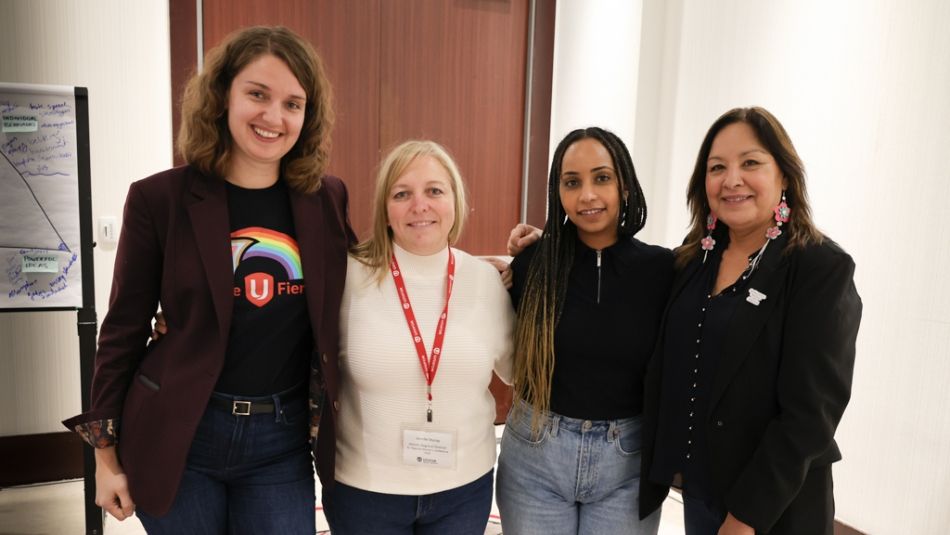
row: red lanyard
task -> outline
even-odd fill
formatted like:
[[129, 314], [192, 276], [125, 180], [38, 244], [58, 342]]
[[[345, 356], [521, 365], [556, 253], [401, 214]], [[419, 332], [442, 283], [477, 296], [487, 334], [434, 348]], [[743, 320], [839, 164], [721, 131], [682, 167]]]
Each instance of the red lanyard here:
[[408, 326], [414, 342], [427, 386], [427, 421], [432, 423], [432, 394], [431, 387], [438, 369], [444, 340], [448, 309], [454, 281], [455, 265], [453, 253], [449, 247], [448, 252], [447, 281], [445, 303], [436, 328], [431, 358], [427, 353], [410, 301], [406, 286], [394, 253], [391, 258], [390, 269]]

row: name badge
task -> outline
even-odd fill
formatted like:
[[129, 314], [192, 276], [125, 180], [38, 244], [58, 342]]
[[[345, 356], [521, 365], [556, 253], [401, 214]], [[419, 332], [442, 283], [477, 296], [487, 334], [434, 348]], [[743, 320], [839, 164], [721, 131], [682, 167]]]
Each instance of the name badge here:
[[409, 465], [433, 467], [451, 469], [456, 467], [456, 434], [455, 430], [437, 429], [427, 426], [411, 425], [403, 425], [402, 455], [404, 464]]

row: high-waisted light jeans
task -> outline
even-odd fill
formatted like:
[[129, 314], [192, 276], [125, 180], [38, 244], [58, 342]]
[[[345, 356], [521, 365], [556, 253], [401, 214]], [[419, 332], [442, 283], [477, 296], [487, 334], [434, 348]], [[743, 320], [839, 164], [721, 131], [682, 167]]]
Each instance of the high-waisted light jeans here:
[[532, 408], [519, 400], [508, 416], [498, 463], [496, 497], [504, 533], [508, 535], [608, 535], [615, 534], [656, 535], [659, 526], [660, 510], [656, 511], [643, 521], [639, 521], [638, 496], [641, 455], [641, 426], [639, 417], [616, 420], [584, 420], [566, 417], [551, 413], [539, 433], [531, 434]]

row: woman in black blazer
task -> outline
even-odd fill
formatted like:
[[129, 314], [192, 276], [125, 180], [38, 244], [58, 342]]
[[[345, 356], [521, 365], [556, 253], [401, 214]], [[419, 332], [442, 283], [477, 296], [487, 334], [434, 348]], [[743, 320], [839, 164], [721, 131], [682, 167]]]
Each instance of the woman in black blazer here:
[[693, 228], [677, 252], [677, 274], [658, 344], [648, 369], [645, 390], [643, 472], [639, 512], [644, 517], [659, 508], [671, 485], [683, 488], [686, 534], [832, 534], [834, 511], [830, 464], [842, 458], [833, 436], [850, 396], [856, 339], [862, 307], [853, 282], [854, 262], [838, 245], [820, 233], [812, 223], [801, 162], [783, 126], [763, 108], [744, 108], [728, 111], [711, 126], [702, 144], [687, 191]]

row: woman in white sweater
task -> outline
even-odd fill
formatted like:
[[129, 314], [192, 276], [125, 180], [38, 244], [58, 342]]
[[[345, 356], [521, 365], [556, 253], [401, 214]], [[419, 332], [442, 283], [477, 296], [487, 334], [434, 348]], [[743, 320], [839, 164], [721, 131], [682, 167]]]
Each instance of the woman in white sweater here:
[[409, 141], [395, 148], [381, 164], [376, 187], [372, 237], [356, 246], [349, 259], [341, 313], [340, 370], [341, 389], [336, 450], [335, 483], [322, 494], [326, 515], [333, 534], [483, 534], [491, 507], [495, 455], [494, 402], [488, 387], [493, 369], [505, 382], [510, 382], [512, 344], [513, 308], [497, 271], [489, 264], [451, 247], [460, 235], [467, 210], [464, 188], [456, 165], [441, 146], [431, 141]]

